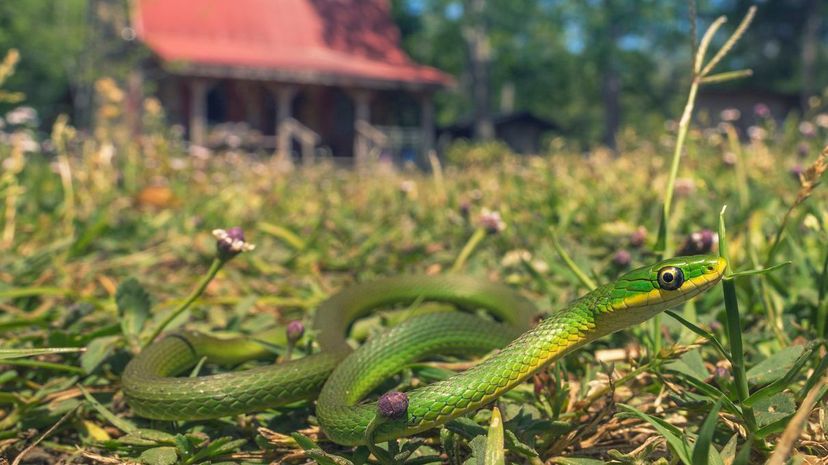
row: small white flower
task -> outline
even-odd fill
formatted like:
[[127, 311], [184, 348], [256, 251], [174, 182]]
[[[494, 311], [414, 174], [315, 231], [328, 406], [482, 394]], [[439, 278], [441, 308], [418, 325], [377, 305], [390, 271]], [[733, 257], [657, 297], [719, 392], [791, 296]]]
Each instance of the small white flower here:
[[758, 141], [764, 140], [767, 136], [767, 132], [765, 129], [758, 126], [750, 126], [747, 131], [749, 136], [751, 140]]
[[816, 128], [813, 123], [808, 121], [804, 121], [800, 123], [798, 128], [801, 134], [806, 137], [812, 137], [816, 135]]
[[15, 125], [36, 124], [37, 120], [37, 113], [34, 108], [27, 106], [22, 106], [14, 109], [6, 114], [6, 121], [10, 124]]
[[720, 113], [721, 120], [731, 122], [740, 119], [741, 115], [740, 109], [732, 108], [727, 108]]

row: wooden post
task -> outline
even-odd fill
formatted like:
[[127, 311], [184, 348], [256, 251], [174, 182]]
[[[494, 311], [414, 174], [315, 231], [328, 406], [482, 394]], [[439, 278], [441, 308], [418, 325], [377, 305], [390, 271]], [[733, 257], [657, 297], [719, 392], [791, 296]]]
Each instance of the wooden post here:
[[190, 82], [190, 99], [189, 130], [189, 139], [191, 144], [204, 146], [207, 136], [207, 94], [209, 90], [209, 82], [203, 79], [194, 78]]
[[351, 92], [354, 103], [355, 112], [354, 123], [354, 161], [356, 166], [360, 167], [366, 164], [369, 151], [368, 142], [358, 129], [363, 124], [370, 124], [370, 105], [371, 95], [370, 91], [363, 90]]
[[293, 100], [298, 92], [298, 87], [290, 85], [280, 85], [272, 88], [276, 98], [276, 129], [275, 127], [277, 155], [286, 159], [290, 159], [291, 143], [291, 136], [284, 123], [292, 116], [292, 106]]
[[435, 127], [434, 118], [434, 106], [432, 96], [429, 92], [420, 95], [421, 111], [420, 119], [421, 133], [421, 149], [420, 157], [423, 162], [427, 161], [430, 153], [434, 148]]

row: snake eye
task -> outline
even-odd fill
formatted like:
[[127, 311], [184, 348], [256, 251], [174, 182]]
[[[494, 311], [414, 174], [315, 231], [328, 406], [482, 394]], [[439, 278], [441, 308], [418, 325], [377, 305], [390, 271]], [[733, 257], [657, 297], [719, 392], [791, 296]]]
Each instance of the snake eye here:
[[671, 266], [670, 266], [659, 269], [657, 277], [660, 288], [664, 290], [676, 290], [684, 283], [684, 275], [681, 269]]

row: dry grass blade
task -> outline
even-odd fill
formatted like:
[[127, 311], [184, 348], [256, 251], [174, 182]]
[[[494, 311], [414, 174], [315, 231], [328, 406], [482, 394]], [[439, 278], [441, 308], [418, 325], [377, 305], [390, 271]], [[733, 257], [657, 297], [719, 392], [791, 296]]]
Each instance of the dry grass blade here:
[[767, 464], [768, 465], [783, 465], [791, 453], [813, 408], [819, 400], [819, 395], [825, 385], [828, 384], [828, 377], [823, 377], [809, 392], [794, 416], [785, 429], [779, 441], [775, 450]]
[[25, 456], [32, 450], [42, 441], [52, 433], [66, 421], [80, 406], [79, 404], [65, 414], [53, 425], [41, 435], [30, 445], [19, 454], [12, 463], [12, 465], [19, 465]]

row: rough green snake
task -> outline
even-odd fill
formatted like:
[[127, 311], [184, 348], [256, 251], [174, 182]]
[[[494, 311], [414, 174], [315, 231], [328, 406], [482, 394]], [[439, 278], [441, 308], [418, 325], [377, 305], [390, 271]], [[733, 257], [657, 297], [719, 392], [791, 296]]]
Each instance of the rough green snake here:
[[[599, 287], [552, 314], [529, 330], [531, 318], [536, 314], [535, 306], [508, 288], [463, 277], [449, 276], [432, 277], [412, 276], [385, 279], [348, 288], [330, 298], [317, 309], [313, 325], [321, 352], [292, 361], [240, 371], [192, 378], [173, 377], [205, 358], [215, 363], [233, 364], [271, 354], [266, 345], [284, 339], [284, 331], [270, 331], [249, 339], [221, 339], [197, 333], [174, 334], [152, 344], [129, 363], [121, 381], [129, 405], [141, 417], [172, 420], [213, 418], [271, 407], [318, 396], [316, 411], [319, 423], [328, 438], [343, 445], [365, 444], [366, 430], [378, 414], [376, 404], [359, 402], [390, 376], [400, 371], [408, 363], [437, 353], [482, 354], [504, 347], [472, 368], [447, 379], [408, 392], [409, 405], [401, 418], [379, 422], [372, 438], [377, 442], [423, 432], [489, 403], [537, 371], [575, 349], [608, 334], [645, 321], [665, 309], [677, 306], [715, 285], [723, 277], [726, 261], [712, 255], [674, 258], [628, 272], [614, 282]], [[447, 302], [468, 310], [485, 309], [501, 322], [462, 312], [440, 312], [415, 316], [353, 350], [345, 340], [349, 324], [378, 307], [422, 300]]]

